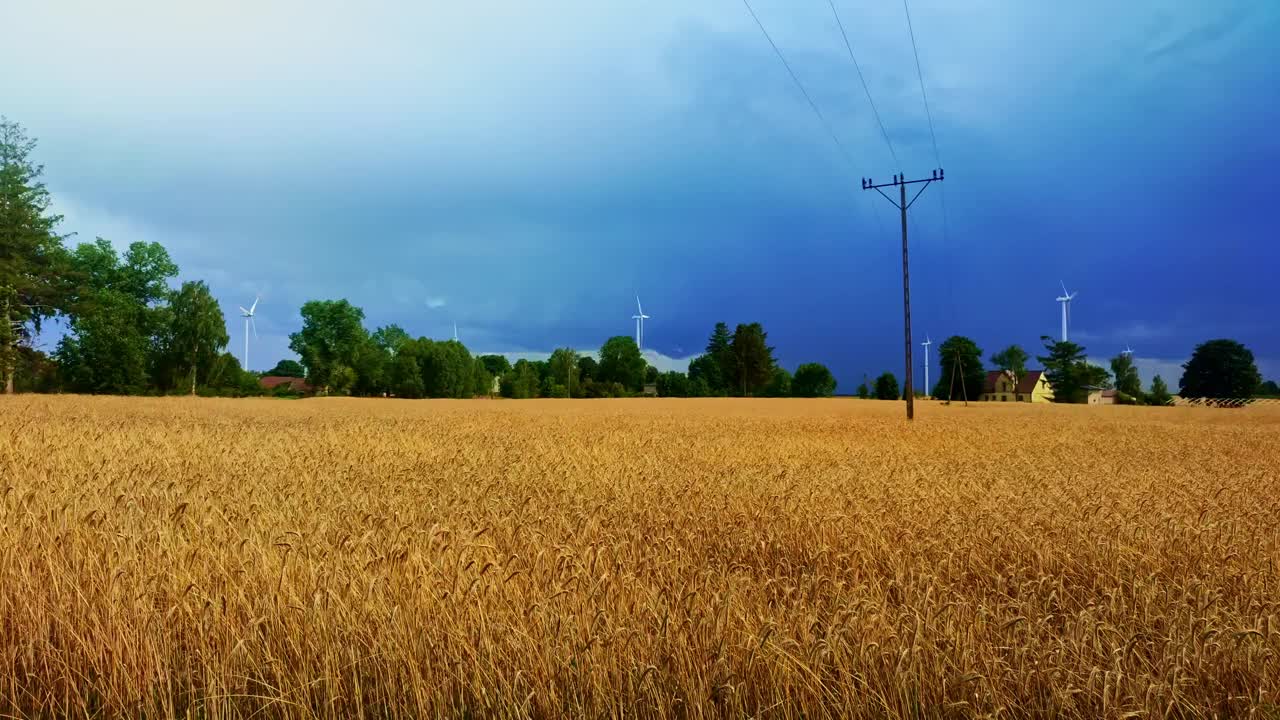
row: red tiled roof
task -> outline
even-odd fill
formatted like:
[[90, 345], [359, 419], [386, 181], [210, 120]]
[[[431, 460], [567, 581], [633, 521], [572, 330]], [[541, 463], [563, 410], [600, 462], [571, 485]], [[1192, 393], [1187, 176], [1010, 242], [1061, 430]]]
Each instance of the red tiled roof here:
[[260, 385], [264, 388], [270, 390], [283, 385], [289, 385], [293, 390], [304, 393], [312, 392], [312, 388], [304, 379], [285, 376], [265, 376], [260, 379]]
[[[1043, 371], [1037, 370], [1025, 371], [1023, 376], [1019, 381], [1014, 392], [1024, 394], [1029, 394], [1033, 392], [1043, 374]], [[988, 371], [985, 379], [984, 388], [984, 393], [994, 393], [997, 381], [1006, 374], [1004, 370], [996, 370], [994, 371]]]

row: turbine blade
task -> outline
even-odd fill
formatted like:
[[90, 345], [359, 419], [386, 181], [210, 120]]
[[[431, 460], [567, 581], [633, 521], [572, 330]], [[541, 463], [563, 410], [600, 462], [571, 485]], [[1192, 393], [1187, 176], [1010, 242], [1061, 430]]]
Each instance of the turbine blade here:
[[251, 315], [256, 309], [256, 307], [260, 300], [260, 296], [256, 297], [255, 296], [255, 300], [250, 309], [249, 312]]
[[1060, 283], [1064, 291], [1064, 296], [1066, 296], [1070, 294], [1067, 290], [1065, 284], [1065, 282], [1060, 280]]
[[638, 294], [636, 297], [638, 312], [643, 316], [643, 312], [639, 297], [638, 298]]
[[256, 328], [256, 322], [251, 315], [249, 321], [252, 328], [255, 340], [259, 338]]
[[240, 310], [244, 316], [248, 316], [251, 314], [249, 310], [246, 309], [242, 306], [238, 306]]

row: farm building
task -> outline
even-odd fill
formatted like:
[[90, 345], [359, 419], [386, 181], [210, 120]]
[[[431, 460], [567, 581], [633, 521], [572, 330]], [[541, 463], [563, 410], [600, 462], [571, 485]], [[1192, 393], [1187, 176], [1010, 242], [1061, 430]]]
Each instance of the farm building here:
[[260, 386], [269, 391], [273, 391], [282, 386], [287, 385], [293, 391], [303, 394], [313, 394], [314, 388], [301, 378], [285, 376], [265, 376], [260, 379]]
[[1052, 388], [1043, 372], [1039, 370], [1026, 371], [1021, 379], [1017, 379], [1012, 372], [1006, 370], [988, 371], [981, 400], [997, 402], [1021, 402], [1038, 403], [1051, 402], [1054, 396]]
[[1090, 405], [1110, 405], [1117, 404], [1117, 391], [1113, 389], [1090, 388], [1087, 403]]

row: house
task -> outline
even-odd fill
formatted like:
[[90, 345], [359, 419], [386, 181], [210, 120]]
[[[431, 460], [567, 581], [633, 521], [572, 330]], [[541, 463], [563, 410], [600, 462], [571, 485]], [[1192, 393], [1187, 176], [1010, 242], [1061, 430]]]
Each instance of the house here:
[[643, 387], [642, 395], [645, 396], [657, 397], [658, 395], [657, 383], [645, 383]]
[[1019, 380], [1010, 370], [988, 371], [984, 386], [984, 391], [979, 399], [983, 401], [1043, 403], [1052, 401], [1054, 397], [1053, 391], [1043, 371], [1037, 370], [1026, 371]]
[[294, 377], [284, 376], [265, 376], [260, 379], [260, 386], [268, 391], [275, 391], [282, 386], [288, 386], [289, 389], [300, 394], [313, 394], [314, 388], [303, 379]]
[[1092, 405], [1112, 405], [1117, 404], [1117, 391], [1113, 389], [1089, 388], [1087, 404]]

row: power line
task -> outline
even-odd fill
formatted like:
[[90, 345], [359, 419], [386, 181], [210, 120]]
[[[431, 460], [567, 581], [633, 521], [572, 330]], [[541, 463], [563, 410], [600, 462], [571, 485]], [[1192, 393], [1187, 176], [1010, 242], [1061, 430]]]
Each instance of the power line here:
[[[935, 128], [924, 82], [913, 25], [910, 14], [908, 0], [903, 0], [904, 9], [913, 50], [913, 54], [917, 69], [917, 75], [928, 122], [936, 164], [942, 168], [936, 135]], [[943, 186], [940, 193], [940, 201], [942, 213], [943, 233], [943, 244], [950, 251], [949, 234], [949, 222], [946, 201], [946, 192]], [[955, 309], [953, 298], [952, 272], [946, 272], [947, 294], [947, 303], [954, 325]]]
[[942, 167], [939, 154], [934, 125], [923, 79], [920, 61], [908, 4], [908, 0], [903, 0], [904, 7], [917, 70], [918, 78], [930, 130], [935, 156], [935, 161], [938, 167]]
[[853, 159], [844, 145], [839, 139], [831, 125], [812, 98], [754, 11], [748, 0], [743, 0], [744, 5], [766, 39], [815, 114], [820, 120], [835, 144], [837, 145], [851, 168], [854, 167]]
[[853, 64], [877, 122], [893, 159], [895, 167], [901, 171], [901, 166], [884, 124], [872, 97], [840, 17], [833, 0], [827, 0], [833, 13], [849, 55]]

